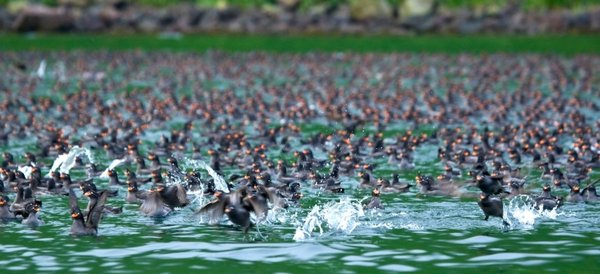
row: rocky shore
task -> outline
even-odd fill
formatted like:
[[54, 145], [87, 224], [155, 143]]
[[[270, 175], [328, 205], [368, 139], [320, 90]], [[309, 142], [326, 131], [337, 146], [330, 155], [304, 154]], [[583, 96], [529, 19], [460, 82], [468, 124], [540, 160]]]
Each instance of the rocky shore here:
[[298, 0], [280, 0], [277, 5], [259, 9], [243, 9], [236, 7], [204, 8], [192, 3], [185, 3], [173, 5], [161, 9], [133, 4], [127, 1], [108, 1], [103, 4], [83, 5], [64, 4], [54, 7], [29, 4], [21, 6], [0, 7], [0, 32], [106, 32], [131, 33], [135, 32], [154, 33], [169, 32], [192, 33], [224, 32], [237, 33], [343, 33], [372, 34], [457, 33], [461, 34], [480, 33], [525, 34], [568, 33], [596, 33], [600, 31], [600, 6], [579, 11], [562, 9], [538, 11], [527, 10], [517, 5], [510, 5], [492, 10], [452, 9], [440, 8], [437, 1], [405, 1], [403, 5], [392, 7], [383, 0], [352, 1], [348, 4], [326, 6], [318, 5], [306, 10], [298, 9]]

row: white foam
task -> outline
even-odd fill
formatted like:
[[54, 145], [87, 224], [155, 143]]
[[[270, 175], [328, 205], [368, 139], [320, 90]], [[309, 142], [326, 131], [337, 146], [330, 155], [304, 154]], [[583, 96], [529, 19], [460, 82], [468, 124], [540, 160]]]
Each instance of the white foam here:
[[184, 158], [183, 161], [182, 166], [188, 166], [194, 169], [201, 168], [207, 171], [209, 174], [213, 179], [216, 191], [217, 190], [219, 190], [229, 194], [229, 190], [228, 186], [223, 177], [222, 177], [211, 167], [203, 161], [201, 160], [197, 160], [186, 158]]
[[17, 169], [22, 173], [23, 173], [26, 179], [30, 179], [32, 170], [32, 167], [30, 166], [21, 166]]
[[125, 158], [122, 159], [117, 159], [113, 160], [105, 170], [100, 174], [99, 178], [105, 178], [103, 179], [109, 178], [108, 174], [108, 170], [115, 170], [113, 169], [121, 165], [128, 160]]
[[557, 208], [553, 208], [552, 210], [535, 209], [535, 203], [529, 196], [525, 195], [520, 195], [511, 199], [508, 206], [508, 210], [505, 210], [505, 216], [508, 222], [512, 225], [512, 220], [514, 220], [523, 228], [528, 229], [532, 229], [536, 223], [540, 218], [548, 218], [554, 220], [560, 215], [557, 211]]
[[326, 225], [329, 230], [336, 232], [341, 232], [348, 235], [352, 233], [353, 230], [361, 224], [360, 218], [365, 216], [361, 203], [344, 196], [339, 202], [330, 202], [322, 206], [315, 205], [305, 219], [304, 223], [296, 229], [293, 239], [296, 241], [302, 241], [311, 237], [317, 227], [320, 235], [323, 235], [323, 225]]
[[47, 176], [48, 177], [50, 176], [50, 172], [58, 170], [62, 173], [68, 174], [70, 170], [76, 165], [75, 158], [81, 155], [85, 155], [91, 163], [95, 163], [90, 150], [86, 148], [82, 148], [78, 146], [75, 146], [70, 149], [68, 153], [59, 155], [55, 160]]
[[43, 60], [41, 61], [36, 73], [39, 78], [43, 78], [45, 77], [46, 67], [46, 62], [47, 61]]

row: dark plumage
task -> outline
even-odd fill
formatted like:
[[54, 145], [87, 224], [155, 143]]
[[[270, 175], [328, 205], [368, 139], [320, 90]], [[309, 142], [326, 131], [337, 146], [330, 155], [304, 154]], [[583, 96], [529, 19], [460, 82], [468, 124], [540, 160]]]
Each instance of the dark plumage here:
[[503, 205], [502, 200], [498, 197], [492, 197], [486, 193], [482, 193], [478, 202], [479, 207], [481, 208], [485, 215], [484, 221], [485, 220], [487, 221], [490, 216], [494, 217], [498, 217], [502, 219], [505, 226], [509, 224], [505, 221], [503, 215]]
[[482, 175], [477, 175], [475, 179], [476, 184], [481, 191], [486, 194], [491, 195], [503, 193], [510, 193], [503, 188], [502, 181], [502, 177], [498, 177]]
[[370, 199], [366, 205], [365, 204], [365, 208], [370, 209], [383, 209], [384, 207], [382, 203], [381, 202], [380, 196], [380, 192], [378, 188], [374, 188], [372, 191], [372, 195]]
[[172, 209], [176, 207], [185, 207], [188, 203], [187, 196], [185, 188], [181, 184], [177, 184], [166, 186], [163, 184], [156, 184], [156, 190], [160, 195], [163, 202]]
[[41, 209], [43, 203], [39, 200], [34, 200], [34, 201], [26, 204], [24, 208], [24, 210], [22, 224], [30, 226], [35, 227], [42, 225], [44, 222], [39, 218], [38, 213]]
[[8, 197], [4, 195], [1, 195], [0, 198], [0, 219], [11, 219], [15, 218], [15, 216], [13, 212], [9, 210], [9, 206], [8, 204], [10, 201]]
[[125, 201], [128, 203], [138, 203], [141, 201], [139, 200], [144, 200], [147, 196], [148, 195], [146, 191], [142, 191], [138, 189], [138, 186], [136, 181], [132, 181], [128, 180], [127, 182], [128, 188], [127, 195], [126, 193]]
[[99, 222], [102, 216], [104, 206], [107, 200], [108, 194], [106, 191], [101, 192], [99, 198], [89, 205], [89, 210], [85, 217], [82, 213], [78, 205], [77, 197], [72, 189], [69, 189], [69, 203], [71, 210], [71, 216], [73, 220], [73, 223], [70, 231], [71, 235], [97, 235]]

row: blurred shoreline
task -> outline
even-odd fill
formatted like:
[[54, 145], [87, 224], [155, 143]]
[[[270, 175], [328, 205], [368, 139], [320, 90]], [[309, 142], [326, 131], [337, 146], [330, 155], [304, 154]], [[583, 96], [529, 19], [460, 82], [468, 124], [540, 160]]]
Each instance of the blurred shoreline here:
[[300, 6], [303, 2], [295, 0], [264, 1], [270, 5], [244, 7], [227, 5], [227, 1], [217, 1], [215, 5], [204, 6], [192, 1], [166, 1], [165, 6], [149, 6], [138, 3], [143, 1], [119, 1], [115, 0], [99, 1], [71, 0], [55, 1], [56, 5], [50, 6], [24, 1], [5, 0], [6, 4], [0, 7], [0, 32], [40, 32], [111, 33], [200, 33], [295, 34], [372, 34], [399, 35], [432, 34], [501, 34], [514, 35], [573, 34], [600, 34], [600, 5], [592, 5], [581, 7], [562, 7], [535, 9], [528, 9], [515, 0], [503, 5], [489, 5], [478, 8], [474, 6], [448, 9], [443, 5], [444, 1], [427, 0], [415, 1], [408, 0], [398, 1], [399, 5], [390, 5], [388, 0], [338, 1], [328, 1], [305, 8]]

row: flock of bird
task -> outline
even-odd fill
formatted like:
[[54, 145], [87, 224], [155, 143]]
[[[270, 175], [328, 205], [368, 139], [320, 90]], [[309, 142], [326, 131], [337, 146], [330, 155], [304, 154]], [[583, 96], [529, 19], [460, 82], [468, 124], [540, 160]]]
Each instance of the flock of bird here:
[[[596, 87], [600, 81], [593, 70], [600, 62], [595, 56], [567, 58], [532, 56], [454, 56], [321, 54], [287, 55], [207, 53], [203, 55], [146, 53], [56, 53], [52, 56], [26, 53], [0, 53], [0, 68], [8, 72], [0, 78], [0, 89], [10, 91], [0, 98], [0, 144], [4, 149], [0, 172], [0, 219], [20, 219], [25, 225], [41, 226], [40, 212], [45, 195], [67, 195], [74, 235], [96, 235], [103, 214], [120, 214], [124, 208], [112, 206], [110, 200], [123, 199], [127, 203], [140, 203], [139, 212], [150, 217], [167, 217], [174, 209], [188, 206], [198, 194], [210, 201], [196, 210], [214, 224], [226, 218], [247, 232], [254, 220], [263, 220], [273, 208], [299, 207], [303, 197], [317, 192], [343, 196], [357, 188], [372, 192], [364, 207], [372, 209], [385, 207], [380, 196], [409, 192], [475, 199], [486, 217], [504, 217], [503, 198], [529, 194], [538, 210], [553, 210], [567, 203], [594, 202], [598, 200], [593, 176], [600, 165], [600, 104]], [[120, 164], [104, 166], [83, 155], [74, 155], [71, 167], [50, 166], [54, 160], [81, 147]], [[426, 175], [417, 162], [424, 147], [437, 147], [437, 157], [431, 159], [440, 170]], [[42, 57], [65, 61], [51, 69], [29, 73], [36, 64], [19, 60], [38, 60]], [[179, 163], [183, 160], [206, 161], [211, 177]], [[24, 140], [33, 140], [34, 145], [28, 152], [10, 148]], [[89, 201], [84, 211], [79, 208], [78, 193]], [[557, 189], [569, 189], [566, 198], [551, 192]], [[539, 169], [540, 176], [530, 177], [532, 169]], [[131, 84], [152, 80], [152, 85]], [[85, 175], [71, 178], [76, 170]]]

